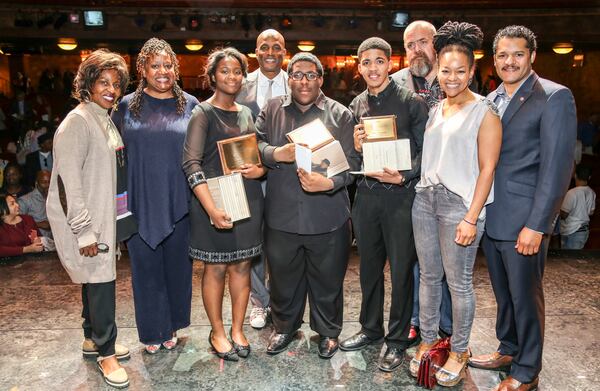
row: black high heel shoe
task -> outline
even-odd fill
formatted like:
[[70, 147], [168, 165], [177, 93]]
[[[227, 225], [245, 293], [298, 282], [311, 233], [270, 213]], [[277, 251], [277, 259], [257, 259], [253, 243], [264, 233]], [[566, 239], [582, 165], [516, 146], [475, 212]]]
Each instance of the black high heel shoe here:
[[230, 327], [230, 333], [229, 333], [233, 347], [239, 357], [243, 358], [247, 358], [251, 352], [251, 348], [249, 344], [247, 345], [243, 345], [237, 344], [234, 340], [232, 336], [232, 330]]
[[213, 344], [212, 342], [212, 338], [213, 330], [211, 330], [208, 337], [208, 341], [210, 345], [214, 352], [218, 357], [227, 361], [238, 361], [239, 359], [237, 352], [235, 348], [235, 344], [229, 351], [225, 352], [219, 352]]

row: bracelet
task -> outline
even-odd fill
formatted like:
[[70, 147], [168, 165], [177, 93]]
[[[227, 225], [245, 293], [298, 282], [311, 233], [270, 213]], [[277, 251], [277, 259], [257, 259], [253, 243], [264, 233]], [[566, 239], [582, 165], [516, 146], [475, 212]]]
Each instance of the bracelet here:
[[477, 226], [477, 223], [473, 223], [469, 221], [464, 218], [463, 217], [463, 221], [464, 221], [469, 224], [473, 226]]

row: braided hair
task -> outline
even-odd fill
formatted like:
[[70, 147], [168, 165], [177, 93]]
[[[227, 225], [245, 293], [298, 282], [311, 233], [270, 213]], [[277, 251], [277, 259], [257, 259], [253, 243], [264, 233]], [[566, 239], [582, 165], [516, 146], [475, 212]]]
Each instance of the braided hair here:
[[474, 51], [480, 48], [483, 41], [483, 34], [480, 28], [476, 25], [465, 22], [454, 22], [449, 21], [439, 28], [434, 36], [433, 43], [436, 51], [439, 56], [449, 51], [457, 51], [464, 54], [468, 57], [470, 67], [472, 67], [474, 62]]
[[147, 85], [147, 81], [142, 75], [146, 65], [152, 56], [158, 55], [161, 51], [165, 51], [173, 64], [175, 76], [175, 81], [173, 85], [173, 93], [176, 98], [176, 110], [179, 115], [184, 113], [187, 101], [181, 88], [177, 82], [179, 79], [179, 63], [175, 54], [169, 43], [164, 40], [157, 38], [150, 38], [143, 46], [138, 55], [136, 62], [136, 67], [137, 71], [140, 76], [140, 81], [129, 104], [129, 108], [135, 117], [139, 117], [141, 111], [143, 92]]

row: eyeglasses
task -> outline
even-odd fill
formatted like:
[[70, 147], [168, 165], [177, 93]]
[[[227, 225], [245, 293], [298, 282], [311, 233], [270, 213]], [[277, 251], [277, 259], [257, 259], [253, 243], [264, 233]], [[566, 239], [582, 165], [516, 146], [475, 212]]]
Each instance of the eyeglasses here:
[[294, 72], [290, 75], [293, 81], [301, 81], [305, 76], [308, 81], [313, 81], [320, 77], [319, 73], [313, 72], [306, 72], [306, 73], [299, 71], [295, 71], [297, 72]]

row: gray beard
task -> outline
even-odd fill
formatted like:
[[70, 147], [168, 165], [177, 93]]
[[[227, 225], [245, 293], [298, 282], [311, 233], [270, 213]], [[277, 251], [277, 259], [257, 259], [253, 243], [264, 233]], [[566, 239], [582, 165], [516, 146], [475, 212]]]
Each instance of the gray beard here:
[[426, 77], [431, 71], [434, 65], [425, 57], [415, 57], [409, 65], [409, 72], [415, 76], [422, 77]]

